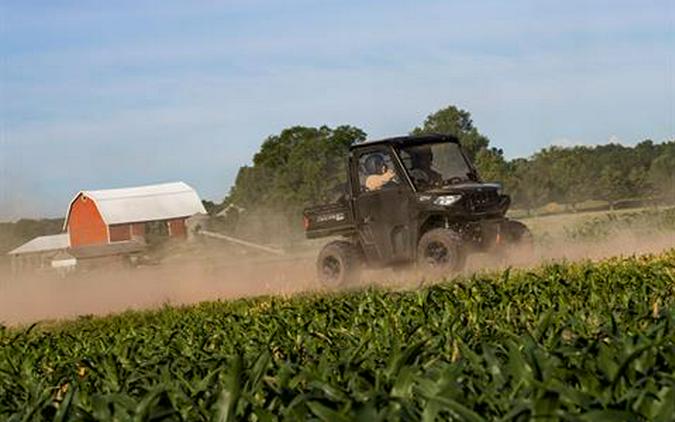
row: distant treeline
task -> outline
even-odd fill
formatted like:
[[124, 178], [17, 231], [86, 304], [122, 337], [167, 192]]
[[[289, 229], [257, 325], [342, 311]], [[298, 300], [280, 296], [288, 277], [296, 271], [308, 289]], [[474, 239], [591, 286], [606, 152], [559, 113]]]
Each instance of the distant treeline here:
[[[615, 144], [567, 147], [553, 146], [541, 150], [528, 158], [506, 160], [502, 150], [491, 145], [489, 139], [478, 131], [471, 118], [470, 113], [454, 106], [449, 106], [429, 115], [422, 125], [411, 130], [412, 134], [435, 133], [451, 134], [459, 138], [485, 181], [500, 181], [513, 199], [513, 207], [524, 209], [536, 208], [552, 202], [568, 204], [572, 207], [581, 202], [591, 200], [604, 200], [612, 205], [620, 199], [666, 198], [675, 196], [675, 141], [655, 143], [647, 139], [632, 147]], [[344, 163], [349, 144], [366, 140], [366, 132], [353, 126], [325, 127], [316, 128], [296, 126], [284, 130], [279, 134], [268, 137], [253, 158], [253, 164], [240, 169], [234, 185], [222, 204], [208, 204], [213, 211], [232, 204], [245, 209], [280, 210], [290, 214], [305, 206], [330, 200], [345, 180]]]
[[46, 235], [57, 234], [62, 231], [63, 221], [62, 217], [53, 219], [21, 219], [15, 222], [0, 222], [0, 260], [6, 257], [7, 252], [36, 237]]
[[[450, 106], [429, 115], [421, 125], [411, 130], [412, 134], [443, 133], [458, 137], [484, 180], [502, 182], [507, 193], [511, 194], [514, 208], [528, 210], [552, 203], [567, 204], [572, 208], [581, 203], [591, 200], [607, 201], [612, 208], [617, 202], [638, 204], [647, 199], [652, 201], [675, 199], [675, 141], [659, 143], [645, 140], [632, 147], [614, 144], [596, 146], [548, 147], [527, 158], [505, 159], [502, 150], [491, 145], [490, 140], [479, 132], [467, 111]], [[221, 228], [252, 237], [269, 240], [271, 235], [284, 240], [297, 234], [289, 225], [300, 227], [300, 210], [306, 206], [333, 200], [338, 196], [346, 179], [345, 165], [348, 148], [352, 143], [365, 141], [367, 134], [359, 128], [346, 125], [333, 128], [294, 126], [267, 138], [254, 156], [252, 165], [241, 168], [227, 197], [220, 203], [204, 201], [205, 208], [213, 214], [227, 207], [233, 210], [247, 210], [243, 213], [231, 212]], [[0, 223], [0, 254], [36, 236], [57, 233], [61, 230], [62, 219], [47, 220], [21, 220], [15, 223]]]

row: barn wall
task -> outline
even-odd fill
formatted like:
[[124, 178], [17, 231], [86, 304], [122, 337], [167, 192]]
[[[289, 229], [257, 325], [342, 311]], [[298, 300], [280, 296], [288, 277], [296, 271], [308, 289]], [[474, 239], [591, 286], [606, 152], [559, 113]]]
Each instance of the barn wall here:
[[117, 225], [113, 225], [109, 226], [110, 242], [125, 241], [131, 240], [132, 234], [132, 226], [129, 224], [119, 224]]
[[167, 223], [169, 230], [169, 236], [173, 238], [185, 238], [187, 234], [185, 223], [185, 217], [180, 219], [176, 219], [168, 220]]
[[89, 245], [106, 244], [108, 241], [108, 235], [107, 228], [93, 200], [81, 194], [80, 194], [73, 203], [69, 214], [68, 225], [68, 229], [71, 247], [75, 247]]
[[132, 225], [132, 238], [145, 238], [145, 223], [135, 223], [133, 224]]

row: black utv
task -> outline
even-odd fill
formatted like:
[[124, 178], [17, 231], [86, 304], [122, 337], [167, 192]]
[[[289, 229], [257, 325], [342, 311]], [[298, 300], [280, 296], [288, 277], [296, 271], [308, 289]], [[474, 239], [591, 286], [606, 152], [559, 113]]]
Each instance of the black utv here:
[[504, 217], [510, 204], [510, 197], [502, 193], [500, 184], [482, 182], [478, 173], [456, 138], [444, 135], [423, 135], [392, 138], [355, 144], [351, 146], [348, 157], [348, 180], [344, 195], [335, 203], [308, 208], [304, 212], [305, 231], [308, 238], [338, 236], [343, 238], [328, 243], [319, 254], [317, 265], [319, 279], [325, 284], [335, 286], [356, 280], [363, 265], [374, 267], [392, 267], [415, 263], [425, 268], [450, 273], [462, 270], [468, 253], [498, 251], [519, 243], [531, 243], [531, 236], [524, 224]]

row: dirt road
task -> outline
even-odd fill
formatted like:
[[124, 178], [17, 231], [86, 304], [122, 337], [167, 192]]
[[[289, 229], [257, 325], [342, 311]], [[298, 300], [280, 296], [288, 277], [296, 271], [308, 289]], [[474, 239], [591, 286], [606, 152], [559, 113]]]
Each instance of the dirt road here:
[[285, 295], [311, 289], [314, 284], [311, 279], [313, 263], [307, 259], [295, 258], [280, 260], [257, 261], [216, 265], [199, 261], [192, 263], [171, 263], [134, 269], [108, 268], [61, 278], [52, 274], [33, 274], [12, 278], [5, 275], [0, 283], [0, 324], [13, 325], [47, 319], [73, 318], [79, 315], [116, 313], [131, 309], [148, 309], [170, 304], [176, 305], [196, 303], [201, 301], [243, 297], [254, 295], [278, 294]]
[[[40, 320], [63, 319], [89, 314], [102, 315], [133, 309], [153, 309], [167, 304], [176, 305], [191, 304], [207, 300], [228, 299], [261, 295], [289, 295], [320, 289], [314, 278], [314, 253], [308, 253], [301, 256], [281, 258], [263, 258], [236, 260], [225, 263], [216, 257], [187, 259], [134, 269], [106, 268], [63, 278], [50, 274], [37, 274], [13, 278], [0, 273], [0, 323], [7, 325], [25, 324]], [[606, 241], [585, 244], [560, 241], [537, 246], [534, 255], [514, 255], [509, 262], [497, 261], [481, 255], [474, 256], [469, 260], [466, 273], [506, 266], [528, 266], [551, 260], [599, 259], [611, 256], [656, 252], [675, 247], [675, 234], [671, 233], [643, 238], [636, 234], [624, 233]], [[414, 272], [394, 273], [390, 270], [365, 273], [364, 279], [379, 285], [416, 286], [428, 276]]]

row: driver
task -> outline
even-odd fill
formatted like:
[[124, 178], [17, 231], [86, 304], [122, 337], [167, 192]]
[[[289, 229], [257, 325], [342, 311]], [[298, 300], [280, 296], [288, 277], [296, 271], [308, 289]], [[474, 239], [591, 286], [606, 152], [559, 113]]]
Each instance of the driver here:
[[429, 147], [417, 148], [411, 155], [412, 161], [411, 177], [415, 180], [416, 184], [419, 183], [426, 185], [434, 185], [443, 183], [443, 176], [432, 168], [433, 158], [433, 153]]
[[369, 191], [375, 191], [380, 189], [388, 183], [393, 181], [396, 175], [392, 169], [389, 169], [385, 162], [384, 157], [380, 154], [373, 154], [365, 159], [365, 168], [368, 175], [365, 182], [366, 188]]

